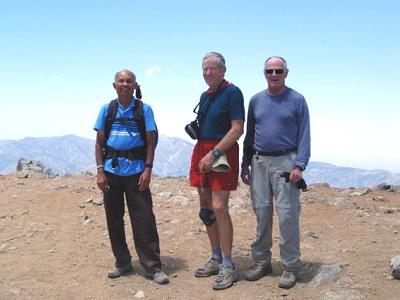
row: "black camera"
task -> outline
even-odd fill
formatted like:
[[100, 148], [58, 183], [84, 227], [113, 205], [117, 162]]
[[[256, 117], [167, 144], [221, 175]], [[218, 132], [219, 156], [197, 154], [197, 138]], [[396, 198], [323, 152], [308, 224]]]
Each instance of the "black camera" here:
[[185, 126], [185, 130], [188, 135], [193, 139], [198, 139], [200, 136], [200, 128], [198, 122], [198, 120], [196, 119]]
[[[296, 184], [296, 186], [297, 188], [302, 190], [304, 192], [308, 191], [308, 187], [304, 179], [302, 177]], [[285, 178], [285, 182], [289, 182], [290, 181], [289, 176], [290, 178], [290, 172], [283, 172], [280, 176], [281, 178]]]

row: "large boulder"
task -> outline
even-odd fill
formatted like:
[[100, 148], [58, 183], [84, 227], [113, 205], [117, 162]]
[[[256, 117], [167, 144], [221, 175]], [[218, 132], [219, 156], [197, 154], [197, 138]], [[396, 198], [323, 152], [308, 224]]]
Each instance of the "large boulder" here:
[[33, 160], [28, 160], [24, 158], [20, 158], [18, 161], [16, 170], [18, 173], [31, 174], [35, 174], [49, 176], [54, 176], [54, 174], [51, 169], [47, 168], [42, 162]]

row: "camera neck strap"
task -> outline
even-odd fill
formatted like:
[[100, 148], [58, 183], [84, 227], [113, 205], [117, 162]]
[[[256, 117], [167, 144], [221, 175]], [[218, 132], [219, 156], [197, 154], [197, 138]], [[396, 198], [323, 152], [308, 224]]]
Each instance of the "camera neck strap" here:
[[[203, 119], [210, 107], [212, 102], [220, 91], [220, 89], [224, 82], [226, 82], [225, 79], [221, 81], [221, 82], [213, 94], [208, 94], [208, 95], [207, 99], [203, 101], [203, 106], [201, 100], [201, 98], [199, 102], [193, 110], [193, 112], [197, 114], [196, 120], [200, 121], [201, 120]], [[198, 111], [195, 110], [199, 109], [198, 110]]]

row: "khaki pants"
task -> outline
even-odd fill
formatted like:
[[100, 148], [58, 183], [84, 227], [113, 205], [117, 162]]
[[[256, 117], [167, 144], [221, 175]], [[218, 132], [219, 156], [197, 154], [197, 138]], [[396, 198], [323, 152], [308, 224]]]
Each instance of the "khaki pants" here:
[[294, 152], [288, 154], [276, 157], [272, 156], [253, 156], [251, 168], [251, 176], [252, 180], [250, 190], [253, 207], [257, 220], [256, 238], [251, 247], [253, 259], [257, 263], [271, 263], [272, 233], [274, 198], [279, 221], [280, 233], [280, 255], [285, 270], [293, 272], [299, 270], [301, 266], [300, 255], [300, 235], [299, 220], [301, 207], [300, 204], [300, 192], [294, 183], [285, 183], [285, 178], [279, 177], [285, 171], [290, 172], [293, 170], [296, 153]]

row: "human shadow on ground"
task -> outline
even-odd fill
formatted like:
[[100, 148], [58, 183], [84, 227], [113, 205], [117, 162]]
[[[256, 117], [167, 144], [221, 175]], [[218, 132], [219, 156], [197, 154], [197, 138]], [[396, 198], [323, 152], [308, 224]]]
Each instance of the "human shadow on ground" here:
[[[183, 259], [175, 257], [167, 256], [161, 256], [162, 267], [162, 271], [166, 273], [167, 275], [171, 275], [179, 271], [188, 269], [187, 261]], [[133, 261], [134, 268], [134, 272], [141, 273], [139, 274], [144, 274], [144, 270], [140, 263], [138, 259], [137, 259]]]

